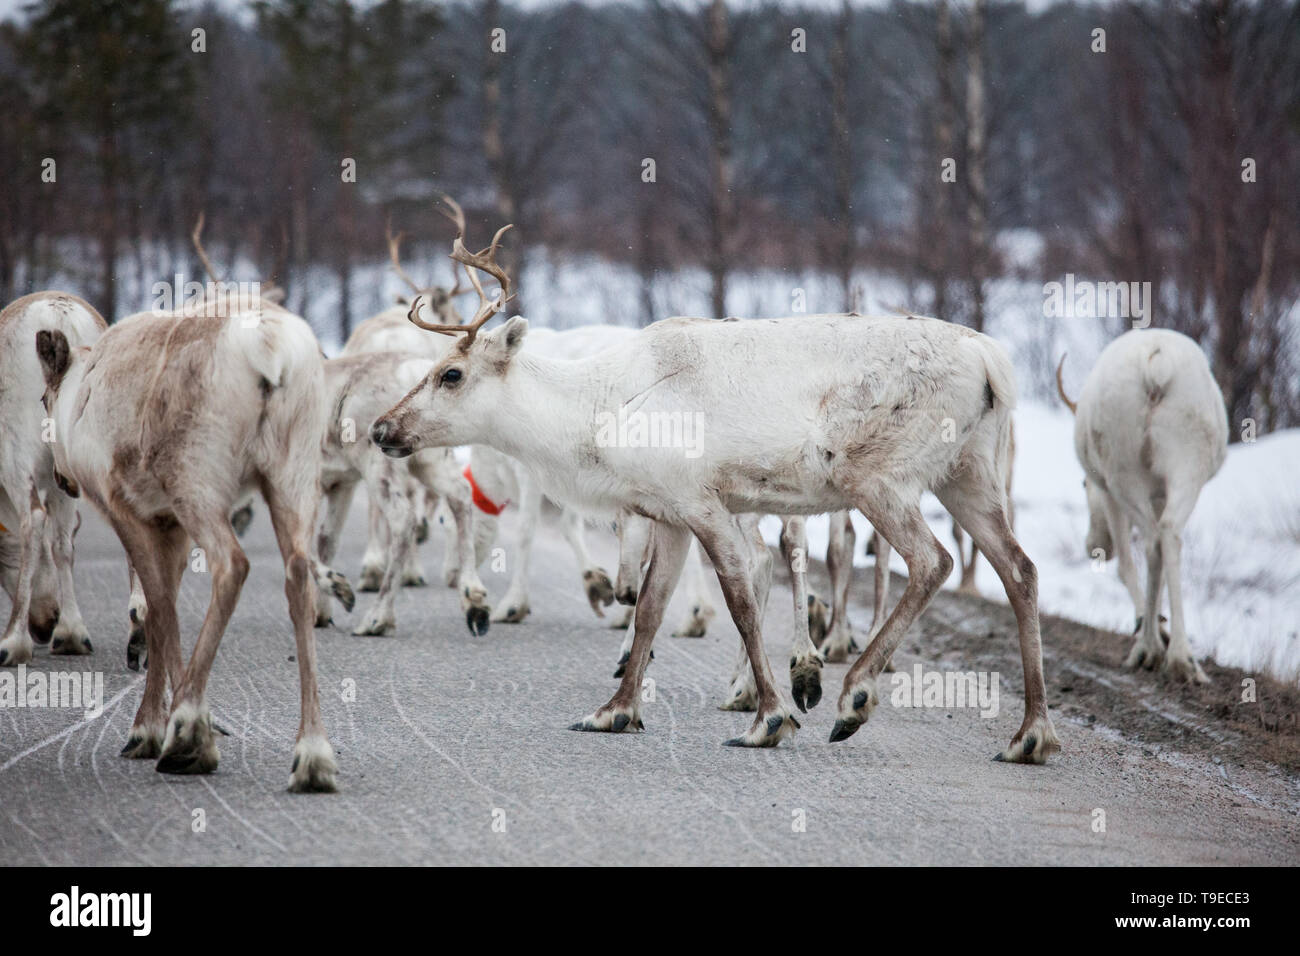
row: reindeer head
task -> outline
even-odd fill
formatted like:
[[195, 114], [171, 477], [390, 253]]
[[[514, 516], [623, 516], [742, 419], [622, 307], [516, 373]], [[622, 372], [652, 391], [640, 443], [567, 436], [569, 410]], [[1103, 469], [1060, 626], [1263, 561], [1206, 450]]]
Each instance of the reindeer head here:
[[[489, 420], [498, 413], [504, 394], [505, 378], [513, 360], [520, 349], [528, 327], [527, 321], [518, 315], [490, 333], [478, 334], [485, 323], [503, 309], [512, 295], [510, 278], [495, 260], [501, 238], [511, 225], [500, 228], [489, 247], [472, 254], [464, 245], [462, 234], [456, 237], [451, 258], [465, 266], [468, 277], [479, 296], [480, 305], [473, 319], [467, 325], [431, 323], [419, 318], [424, 298], [418, 295], [408, 313], [408, 319], [422, 329], [440, 334], [460, 336], [458, 343], [402, 401], [373, 424], [370, 438], [390, 457], [403, 457], [425, 447], [469, 444], [479, 440]], [[501, 289], [492, 299], [484, 292], [477, 274], [481, 270], [496, 279]]]

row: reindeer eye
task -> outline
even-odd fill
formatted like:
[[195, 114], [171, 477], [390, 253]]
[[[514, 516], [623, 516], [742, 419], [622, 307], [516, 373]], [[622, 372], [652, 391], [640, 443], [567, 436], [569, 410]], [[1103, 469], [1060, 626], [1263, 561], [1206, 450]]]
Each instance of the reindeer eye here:
[[452, 367], [446, 370], [442, 373], [440, 381], [444, 384], [456, 384], [461, 380], [462, 376], [461, 369]]

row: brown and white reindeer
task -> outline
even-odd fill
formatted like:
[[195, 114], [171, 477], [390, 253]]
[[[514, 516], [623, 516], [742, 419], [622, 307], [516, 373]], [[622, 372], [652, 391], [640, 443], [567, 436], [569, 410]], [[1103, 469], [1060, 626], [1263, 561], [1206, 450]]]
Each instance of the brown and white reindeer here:
[[76, 599], [73, 582], [74, 538], [78, 523], [75, 501], [57, 486], [51, 450], [52, 434], [40, 401], [44, 390], [41, 368], [31, 347], [39, 331], [57, 331], [76, 348], [94, 343], [106, 327], [101, 315], [82, 298], [63, 292], [42, 292], [22, 297], [0, 311], [0, 579], [12, 599], [11, 615], [0, 640], [0, 665], [14, 666], [32, 661], [34, 636], [41, 644], [51, 640], [51, 653], [75, 655], [92, 653], [92, 645]]
[[[711, 559], [755, 676], [759, 698], [758, 717], [736, 744], [772, 747], [798, 727], [776, 685], [763, 647], [751, 541], [739, 516], [752, 513], [806, 514], [858, 508], [903, 556], [910, 572], [907, 587], [883, 628], [846, 675], [831, 740], [844, 740], [865, 724], [878, 701], [876, 677], [952, 568], [952, 559], [929, 529], [920, 511], [920, 494], [931, 489], [973, 538], [1001, 576], [1017, 618], [1025, 679], [1025, 718], [1001, 759], [1042, 763], [1059, 745], [1045, 702], [1037, 605], [1037, 572], [1007, 525], [1001, 477], [1015, 392], [1013, 369], [1004, 351], [989, 337], [938, 320], [820, 316], [740, 322], [677, 318], [657, 322], [620, 345], [583, 360], [559, 361], [529, 354], [523, 347], [529, 324], [518, 315], [490, 332], [480, 332], [509, 296], [509, 279], [495, 268], [503, 290], [465, 326], [424, 322], [413, 307], [411, 321], [430, 331], [458, 338], [454, 347], [413, 390], [372, 428], [373, 440], [395, 458], [432, 446], [487, 443], [525, 463], [550, 495], [590, 513], [634, 512], [656, 521], [652, 555], [640, 592], [631, 661], [613, 698], [574, 728], [609, 732], [640, 728], [639, 694], [651, 646], [694, 533]], [[611, 443], [602, 439], [606, 417], [619, 412], [662, 416], [707, 415], [701, 455], [685, 456], [680, 448]], [[492, 262], [501, 232], [490, 246], [472, 258], [458, 238], [452, 255], [464, 264]]]
[[[54, 466], [63, 486], [82, 492], [109, 522], [124, 546], [149, 606], [144, 625], [150, 658], [143, 698], [122, 755], [157, 760], [157, 770], [172, 773], [212, 773], [219, 760], [206, 693], [210, 668], [250, 567], [229, 522], [232, 507], [252, 488], [266, 501], [287, 574], [285, 589], [296, 641], [301, 691], [301, 715], [289, 787], [296, 792], [334, 790], [336, 763], [322, 722], [317, 689], [313, 617], [315, 585], [327, 583], [346, 605], [352, 600], [346, 581], [313, 559], [312, 539], [320, 496], [320, 443], [325, 421], [323, 361], [314, 335], [302, 319], [265, 301], [206, 304], [200, 314], [154, 312], [135, 315], [107, 330], [91, 348], [74, 347], [60, 330], [41, 330], [34, 341], [45, 380], [44, 403], [55, 424]], [[212, 580], [212, 597], [188, 665], [183, 668], [176, 600], [191, 540], [203, 550]], [[170, 709], [165, 698], [169, 680], [174, 691]]]

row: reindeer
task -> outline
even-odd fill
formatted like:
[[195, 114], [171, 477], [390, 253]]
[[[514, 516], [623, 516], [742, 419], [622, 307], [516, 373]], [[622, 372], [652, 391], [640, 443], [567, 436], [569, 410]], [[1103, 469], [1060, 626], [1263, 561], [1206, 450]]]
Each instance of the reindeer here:
[[[774, 746], [798, 728], [776, 685], [763, 647], [752, 543], [737, 515], [821, 513], [857, 507], [908, 562], [909, 584], [881, 631], [846, 675], [830, 740], [846, 740], [866, 722], [878, 701], [876, 676], [952, 569], [952, 559], [926, 525], [918, 499], [929, 488], [975, 540], [1002, 578], [1018, 622], [1025, 681], [1025, 718], [1001, 759], [1039, 763], [1060, 746], [1046, 708], [1037, 607], [1037, 572], [1007, 525], [1001, 476], [1015, 391], [1013, 370], [1004, 351], [987, 336], [939, 320], [821, 316], [742, 322], [673, 317], [650, 325], [622, 344], [582, 360], [560, 361], [529, 354], [523, 347], [529, 323], [517, 315], [491, 332], [479, 333], [510, 297], [510, 280], [494, 259], [505, 227], [479, 253], [470, 253], [458, 236], [451, 255], [469, 269], [481, 306], [465, 326], [427, 322], [414, 303], [408, 317], [425, 330], [457, 338], [456, 345], [407, 396], [372, 426], [372, 440], [394, 458], [431, 446], [486, 443], [522, 461], [552, 495], [586, 511], [609, 514], [630, 511], [656, 520], [650, 563], [639, 592], [632, 657], [614, 697], [573, 729], [615, 732], [641, 728], [639, 692], [655, 634], [694, 533], [711, 559], [755, 676], [759, 697], [757, 719], [735, 745]], [[606, 416], [619, 410], [667, 416], [707, 412], [707, 438], [697, 458], [668, 447], [623, 447], [607, 439]], [[479, 270], [497, 279], [502, 290], [490, 301], [476, 278]], [[809, 664], [795, 656], [792, 676]]]
[[[220, 760], [205, 692], [216, 651], [250, 567], [228, 520], [233, 506], [249, 488], [258, 490], [267, 504], [286, 572], [285, 589], [296, 640], [301, 692], [301, 717], [290, 780], [291, 791], [333, 791], [337, 766], [320, 716], [313, 630], [313, 580], [328, 587], [349, 607], [353, 598], [345, 580], [313, 559], [311, 541], [320, 495], [320, 444], [325, 422], [323, 363], [316, 338], [303, 320], [268, 302], [205, 303], [202, 315], [160, 312], [134, 315], [105, 332], [91, 348], [74, 347], [60, 329], [38, 331], [35, 346], [45, 380], [44, 403], [55, 424], [54, 467], [64, 488], [84, 493], [117, 532], [149, 604], [144, 626], [151, 661], [140, 706], [122, 755], [139, 759], [158, 758], [157, 770], [169, 773], [211, 773]], [[176, 599], [191, 540], [203, 550], [212, 579], [212, 598], [187, 667], [182, 667]], [[168, 680], [174, 690], [170, 712], [165, 704]]]
[[[333, 559], [356, 484], [364, 479], [369, 496], [378, 503], [387, 547], [386, 564], [375, 605], [352, 632], [357, 635], [382, 635], [396, 626], [394, 599], [401, 570], [410, 566], [410, 553], [416, 548], [418, 501], [444, 499], [455, 516], [459, 554], [457, 583], [470, 632], [479, 636], [487, 632], [490, 610], [476, 570], [472, 495], [449, 449], [427, 449], [400, 463], [382, 455], [368, 439], [369, 425], [405, 394], [433, 366], [431, 360], [402, 352], [373, 352], [336, 358], [325, 363], [325, 391], [331, 412], [323, 443], [323, 483], [326, 507], [318, 542], [319, 558], [327, 564]], [[330, 593], [322, 587], [317, 600], [317, 627], [330, 623]], [[418, 497], [410, 489], [421, 489]]]
[[[1132, 599], [1137, 617], [1135, 642], [1125, 663], [1130, 668], [1161, 666], [1163, 674], [1186, 681], [1206, 683], [1209, 679], [1192, 653], [1186, 634], [1181, 588], [1182, 532], [1204, 485], [1218, 472], [1226, 456], [1228, 428], [1226, 407], [1203, 352], [1191, 338], [1171, 330], [1129, 330], [1105, 347], [1085, 382], [1077, 404], [1066, 395], [1062, 378], [1064, 354], [1056, 370], [1059, 395], [1075, 416], [1075, 450], [1084, 471], [1089, 517], [1086, 548], [1090, 556], [1118, 557], [1118, 573]], [[1139, 587], [1132, 552], [1132, 537], [1135, 526], [1145, 547], [1147, 570], [1145, 596]], [[1161, 595], [1168, 583], [1171, 635], [1161, 634]]]
[[[463, 474], [475, 504], [474, 531], [476, 566], [484, 560], [496, 541], [500, 514], [510, 505], [518, 506], [520, 517], [512, 579], [490, 620], [517, 624], [529, 615], [528, 576], [533, 537], [540, 514], [542, 496], [536, 484], [518, 463], [481, 446], [471, 449], [471, 461]], [[426, 335], [407, 322], [407, 308], [393, 307], [359, 324], [341, 352], [346, 356], [382, 351], [401, 352], [441, 360], [452, 343]], [[603, 607], [614, 603], [614, 589], [608, 573], [594, 562], [585, 544], [585, 521], [579, 513], [565, 509], [560, 525], [579, 562], [583, 589], [594, 612], [604, 618]], [[394, 236], [390, 226], [386, 232], [391, 266], [423, 307], [425, 299], [444, 323], [458, 324], [462, 321], [453, 299], [474, 286], [463, 284], [453, 260], [453, 288], [418, 284], [402, 266], [400, 253], [401, 233]], [[633, 331], [612, 325], [562, 331], [538, 330], [537, 345], [555, 354], [582, 354]], [[371, 495], [371, 523], [360, 581], [361, 590], [377, 590], [382, 579], [389, 548], [377, 503]], [[443, 570], [444, 583], [455, 587], [462, 573], [462, 540], [466, 534], [457, 523], [454, 514], [448, 514], [449, 532]], [[465, 232], [465, 213], [453, 198], [444, 194], [439, 211], [456, 225], [460, 235]], [[403, 572], [403, 584], [423, 583], [424, 575], [417, 565], [415, 548], [409, 550], [411, 557]], [[417, 485], [409, 490], [418, 519], [423, 522], [426, 505], [422, 488]], [[683, 626], [705, 627], [697, 621]]]
[[31, 351], [36, 333], [53, 329], [76, 347], [88, 346], [99, 338], [106, 326], [100, 314], [82, 298], [63, 292], [41, 292], [20, 298], [0, 312], [0, 505], [0, 533], [0, 577], [12, 599], [11, 614], [0, 643], [0, 665], [14, 666], [32, 661], [34, 638], [41, 643], [51, 641], [52, 654], [85, 655], [94, 651], [78, 605], [73, 584], [74, 540], [78, 522], [75, 502], [57, 486], [51, 451], [51, 438], [40, 402], [43, 387], [40, 368]]
[[[957, 548], [960, 577], [959, 592], [975, 595], [980, 594], [976, 585], [976, 567], [979, 555], [979, 548], [972, 542], [968, 557], [965, 545], [965, 536], [960, 526], [954, 521], [952, 525], [952, 534]], [[1014, 531], [1015, 524], [1015, 512], [1012, 491], [1014, 463], [1016, 446], [1014, 422], [1010, 428], [1008, 444], [1009, 451], [1006, 460], [1004, 481], [1006, 494], [1008, 520]]]

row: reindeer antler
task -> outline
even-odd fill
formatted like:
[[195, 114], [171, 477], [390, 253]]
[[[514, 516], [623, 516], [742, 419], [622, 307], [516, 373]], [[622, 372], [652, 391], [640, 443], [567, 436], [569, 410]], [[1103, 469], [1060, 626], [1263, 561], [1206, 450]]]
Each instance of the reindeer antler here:
[[[463, 236], [467, 231], [465, 215], [463, 210], [459, 203], [448, 194], [442, 192], [441, 197], [443, 202], [451, 211], [440, 207], [436, 207], [441, 214], [452, 222], [457, 228], [457, 236]], [[471, 290], [472, 285], [462, 285], [457, 260], [453, 259], [453, 270], [454, 287], [448, 291], [448, 297], [455, 297]]]
[[[498, 230], [489, 246], [473, 254], [464, 246], [462, 233], [454, 240], [451, 258], [465, 266], [468, 277], [479, 296], [480, 304], [473, 318], [465, 325], [451, 325], [428, 323], [418, 317], [422, 304], [419, 295], [408, 312], [408, 320], [424, 330], [451, 335], [464, 333], [466, 337], [462, 347], [467, 348], [474, 339], [479, 329], [493, 316], [504, 308], [505, 304], [513, 295], [509, 276], [495, 260], [501, 238], [514, 224], [507, 224]], [[477, 271], [483, 271], [495, 278], [500, 286], [499, 295], [490, 299], [484, 291], [477, 275]]]
[[1062, 374], [1063, 365], [1065, 360], [1066, 355], [1064, 352], [1056, 370], [1056, 381], [1058, 388], [1058, 392], [1062, 400], [1073, 413], [1077, 414], [1077, 403], [1069, 398], [1064, 390]]
[[199, 257], [210, 279], [215, 282], [221, 283], [226, 280], [217, 276], [216, 271], [206, 253], [201, 242], [201, 236], [205, 223], [205, 213], [201, 210], [191, 235], [192, 242]]
[[409, 286], [411, 290], [417, 294], [421, 292], [421, 288], [407, 273], [401, 264], [400, 257], [400, 245], [405, 233], [399, 233], [394, 237], [391, 228], [391, 214], [386, 221], [385, 232], [392, 268], [396, 275]]

